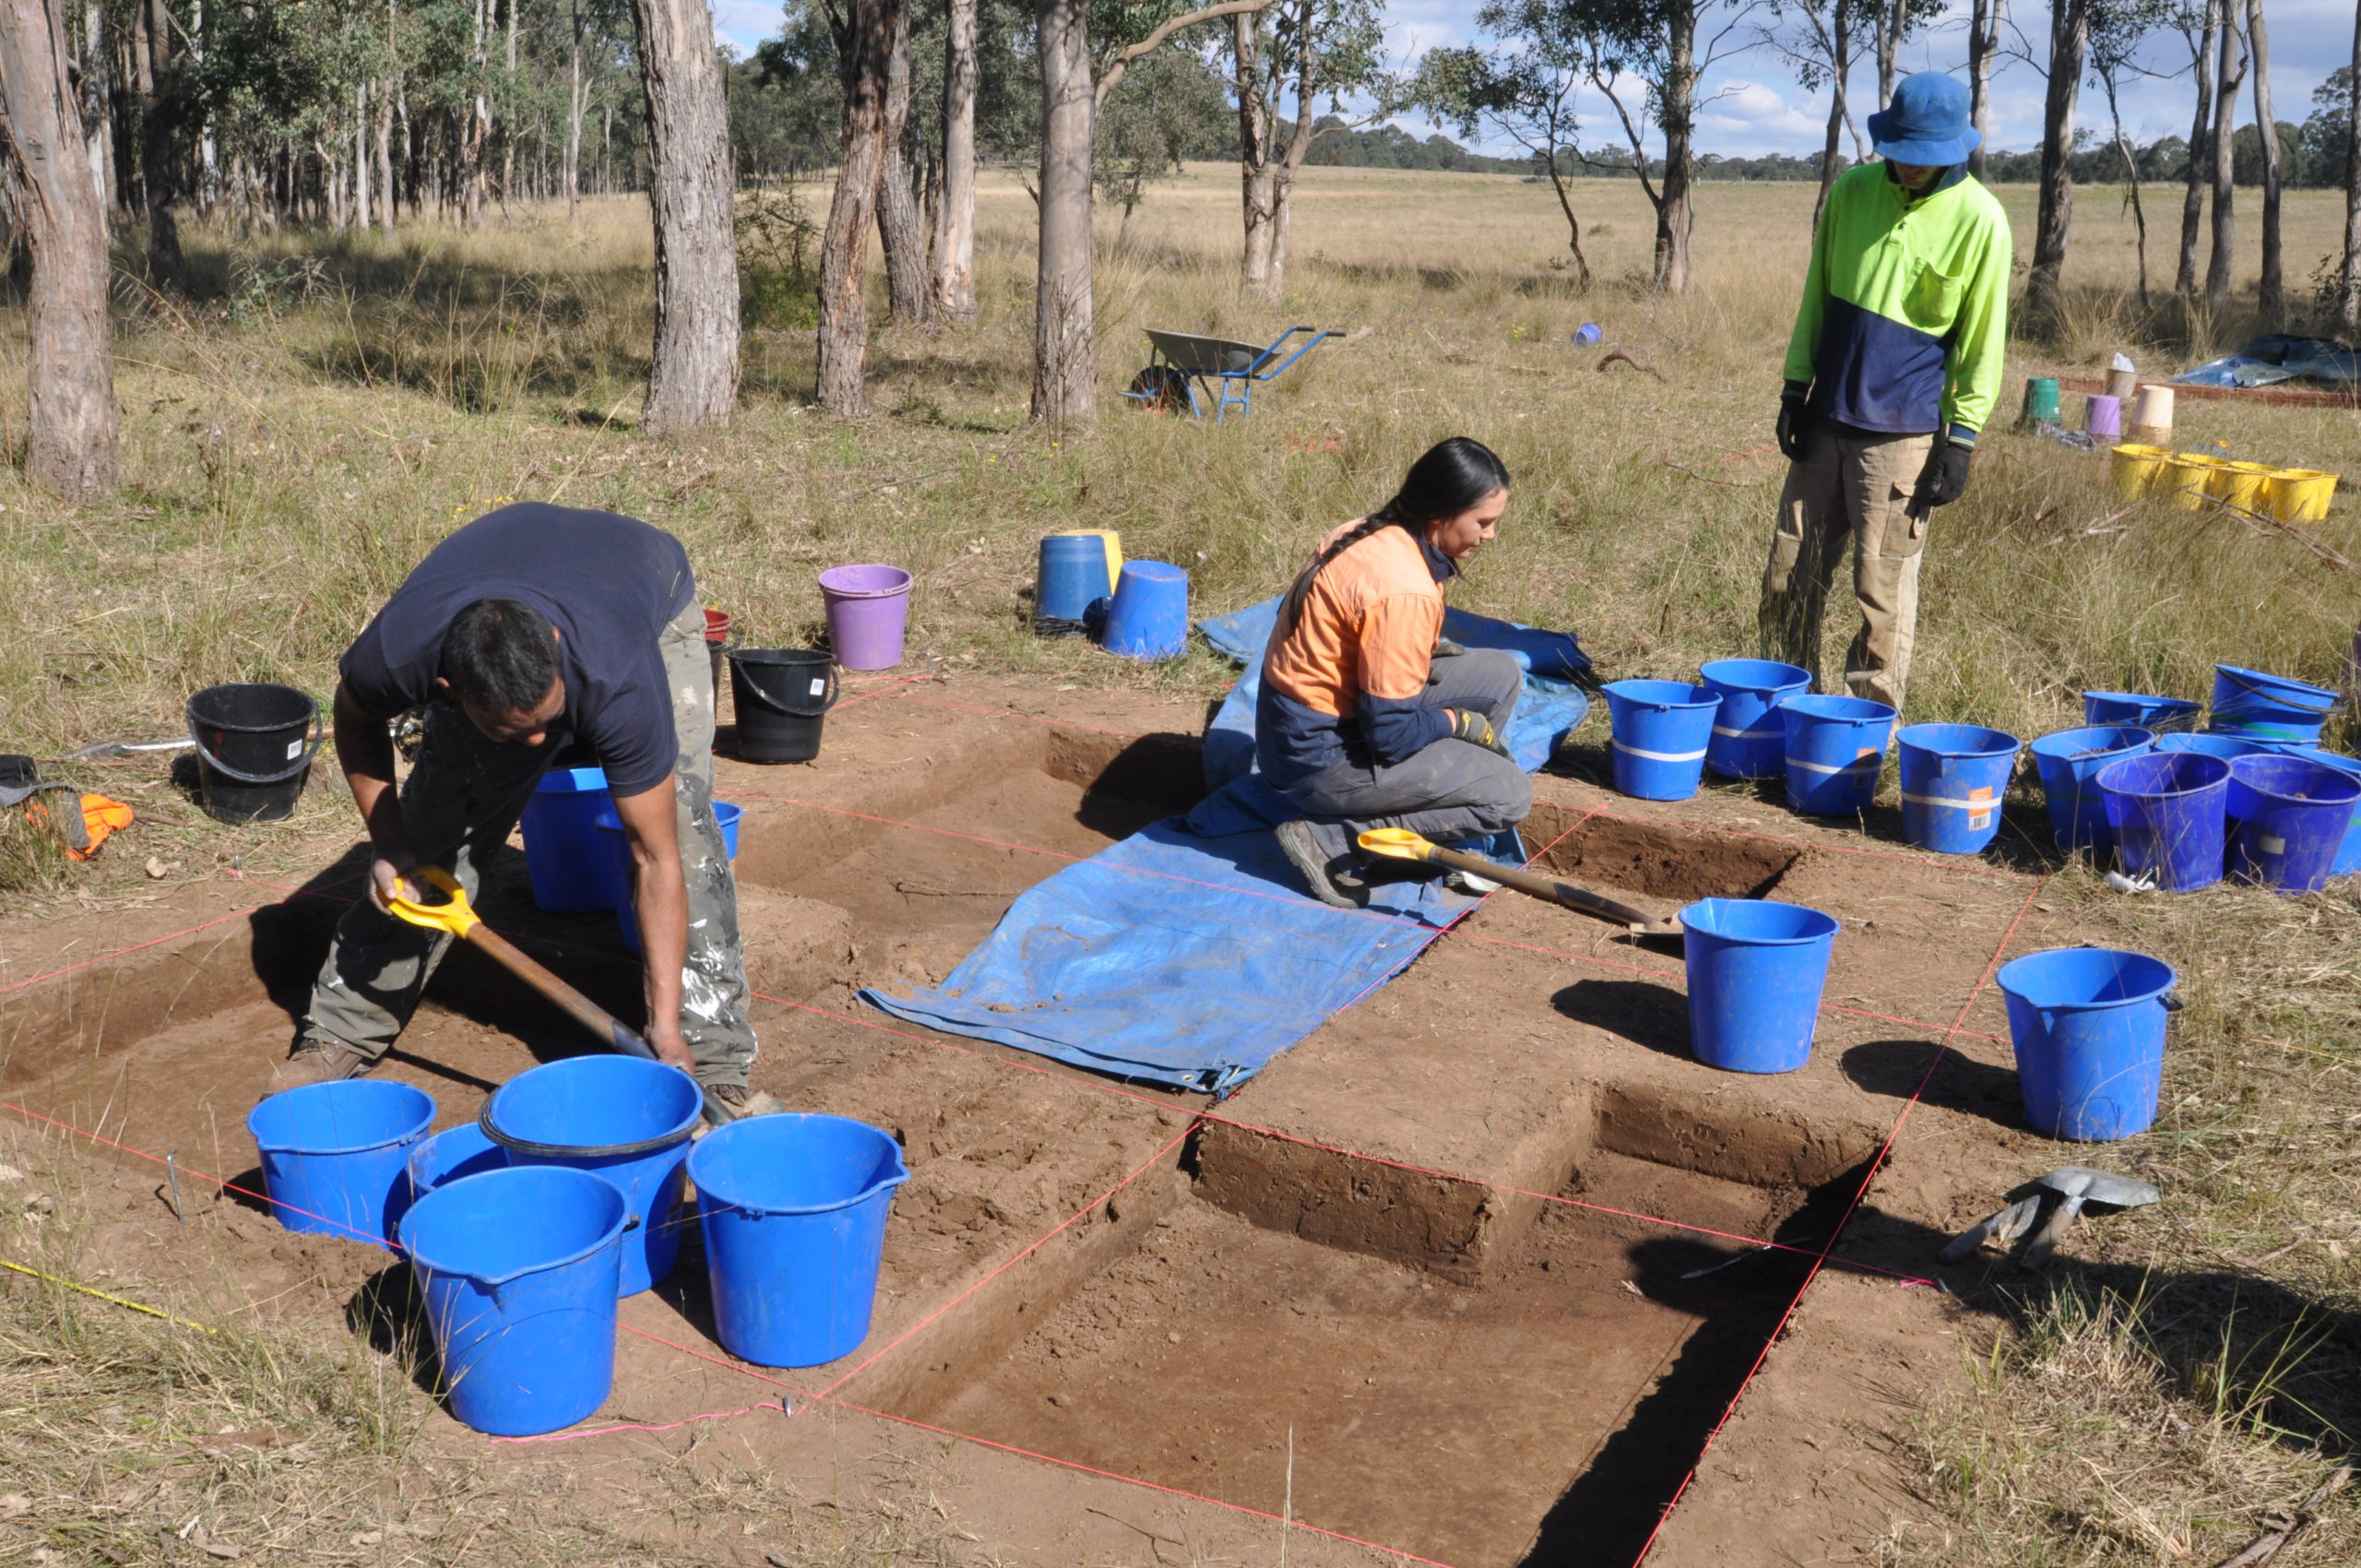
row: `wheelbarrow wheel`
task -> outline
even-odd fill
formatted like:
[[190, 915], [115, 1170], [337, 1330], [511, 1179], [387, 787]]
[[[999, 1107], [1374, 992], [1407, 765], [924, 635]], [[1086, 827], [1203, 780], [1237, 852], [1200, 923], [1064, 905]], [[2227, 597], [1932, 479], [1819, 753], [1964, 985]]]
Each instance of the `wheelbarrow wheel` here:
[[1169, 367], [1152, 364], [1140, 371], [1132, 381], [1127, 395], [1146, 410], [1158, 413], [1174, 412], [1185, 406], [1185, 387], [1183, 378]]

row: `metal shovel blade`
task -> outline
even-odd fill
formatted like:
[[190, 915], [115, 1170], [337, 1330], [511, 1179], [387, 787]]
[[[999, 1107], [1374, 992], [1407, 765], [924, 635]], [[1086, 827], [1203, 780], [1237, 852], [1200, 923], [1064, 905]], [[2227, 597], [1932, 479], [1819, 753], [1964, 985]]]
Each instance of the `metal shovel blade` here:
[[2044, 1192], [2056, 1194], [2058, 1199], [2047, 1221], [2028, 1243], [2020, 1260], [2020, 1267], [2028, 1273], [2045, 1266], [2053, 1250], [2085, 1206], [2094, 1202], [2117, 1209], [2147, 1206], [2159, 1200], [2161, 1194], [2152, 1183], [2083, 1167], [2062, 1167], [2048, 1173], [2029, 1185], [2035, 1194]]

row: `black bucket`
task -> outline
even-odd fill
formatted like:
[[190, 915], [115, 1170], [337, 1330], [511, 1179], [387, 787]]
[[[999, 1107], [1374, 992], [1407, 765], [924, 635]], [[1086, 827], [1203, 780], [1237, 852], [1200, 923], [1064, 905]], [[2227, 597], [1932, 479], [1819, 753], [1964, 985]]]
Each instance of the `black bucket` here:
[[816, 650], [730, 648], [726, 654], [730, 667], [739, 754], [744, 760], [769, 763], [802, 762], [812, 760], [819, 753], [824, 715], [837, 701], [837, 684], [830, 653]]
[[199, 762], [202, 806], [210, 816], [228, 824], [278, 821], [291, 815], [321, 740], [314, 732], [318, 717], [317, 701], [300, 690], [270, 683], [243, 683], [206, 687], [188, 699], [186, 714]]

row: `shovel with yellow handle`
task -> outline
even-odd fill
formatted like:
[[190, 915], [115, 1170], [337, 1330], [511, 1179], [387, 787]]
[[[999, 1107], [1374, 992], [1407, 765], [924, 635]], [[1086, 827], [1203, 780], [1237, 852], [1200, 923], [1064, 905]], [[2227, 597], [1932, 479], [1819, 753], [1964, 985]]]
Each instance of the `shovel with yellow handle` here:
[[[657, 1061], [657, 1053], [647, 1039], [480, 921], [461, 885], [443, 867], [419, 866], [397, 881], [396, 893], [386, 900], [390, 912], [409, 924], [449, 934], [469, 943], [555, 1004], [605, 1043], [620, 1052]], [[717, 1125], [736, 1119], [736, 1112], [706, 1088], [705, 1092], [706, 1115]], [[413, 896], [415, 883], [445, 896], [431, 904]]]
[[1477, 876], [1588, 916], [1628, 928], [1634, 935], [1679, 936], [1683, 930], [1675, 917], [1655, 918], [1634, 907], [1546, 875], [1503, 866], [1484, 858], [1440, 847], [1413, 831], [1397, 828], [1379, 828], [1358, 834], [1358, 844], [1365, 851], [1394, 859], [1427, 861]]

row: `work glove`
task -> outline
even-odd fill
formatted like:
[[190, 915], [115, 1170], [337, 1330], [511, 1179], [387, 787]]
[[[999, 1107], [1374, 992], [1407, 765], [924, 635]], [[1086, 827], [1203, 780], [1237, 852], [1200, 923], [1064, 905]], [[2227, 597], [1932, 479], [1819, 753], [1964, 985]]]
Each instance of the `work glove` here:
[[1916, 498], [1929, 508], [1946, 505], [1960, 498], [1967, 486], [1975, 446], [1949, 437], [1937, 444], [1916, 486]]
[[1806, 400], [1809, 385], [1805, 382], [1791, 380], [1785, 383], [1776, 426], [1776, 441], [1780, 451], [1790, 462], [1801, 462], [1805, 455], [1805, 440], [1809, 418]]
[[1430, 658], [1439, 659], [1464, 655], [1467, 650], [1465, 646], [1446, 636], [1438, 636]]
[[1507, 751], [1487, 716], [1479, 711], [1461, 709], [1445, 709], [1452, 720], [1452, 736], [1494, 751], [1505, 756]]

